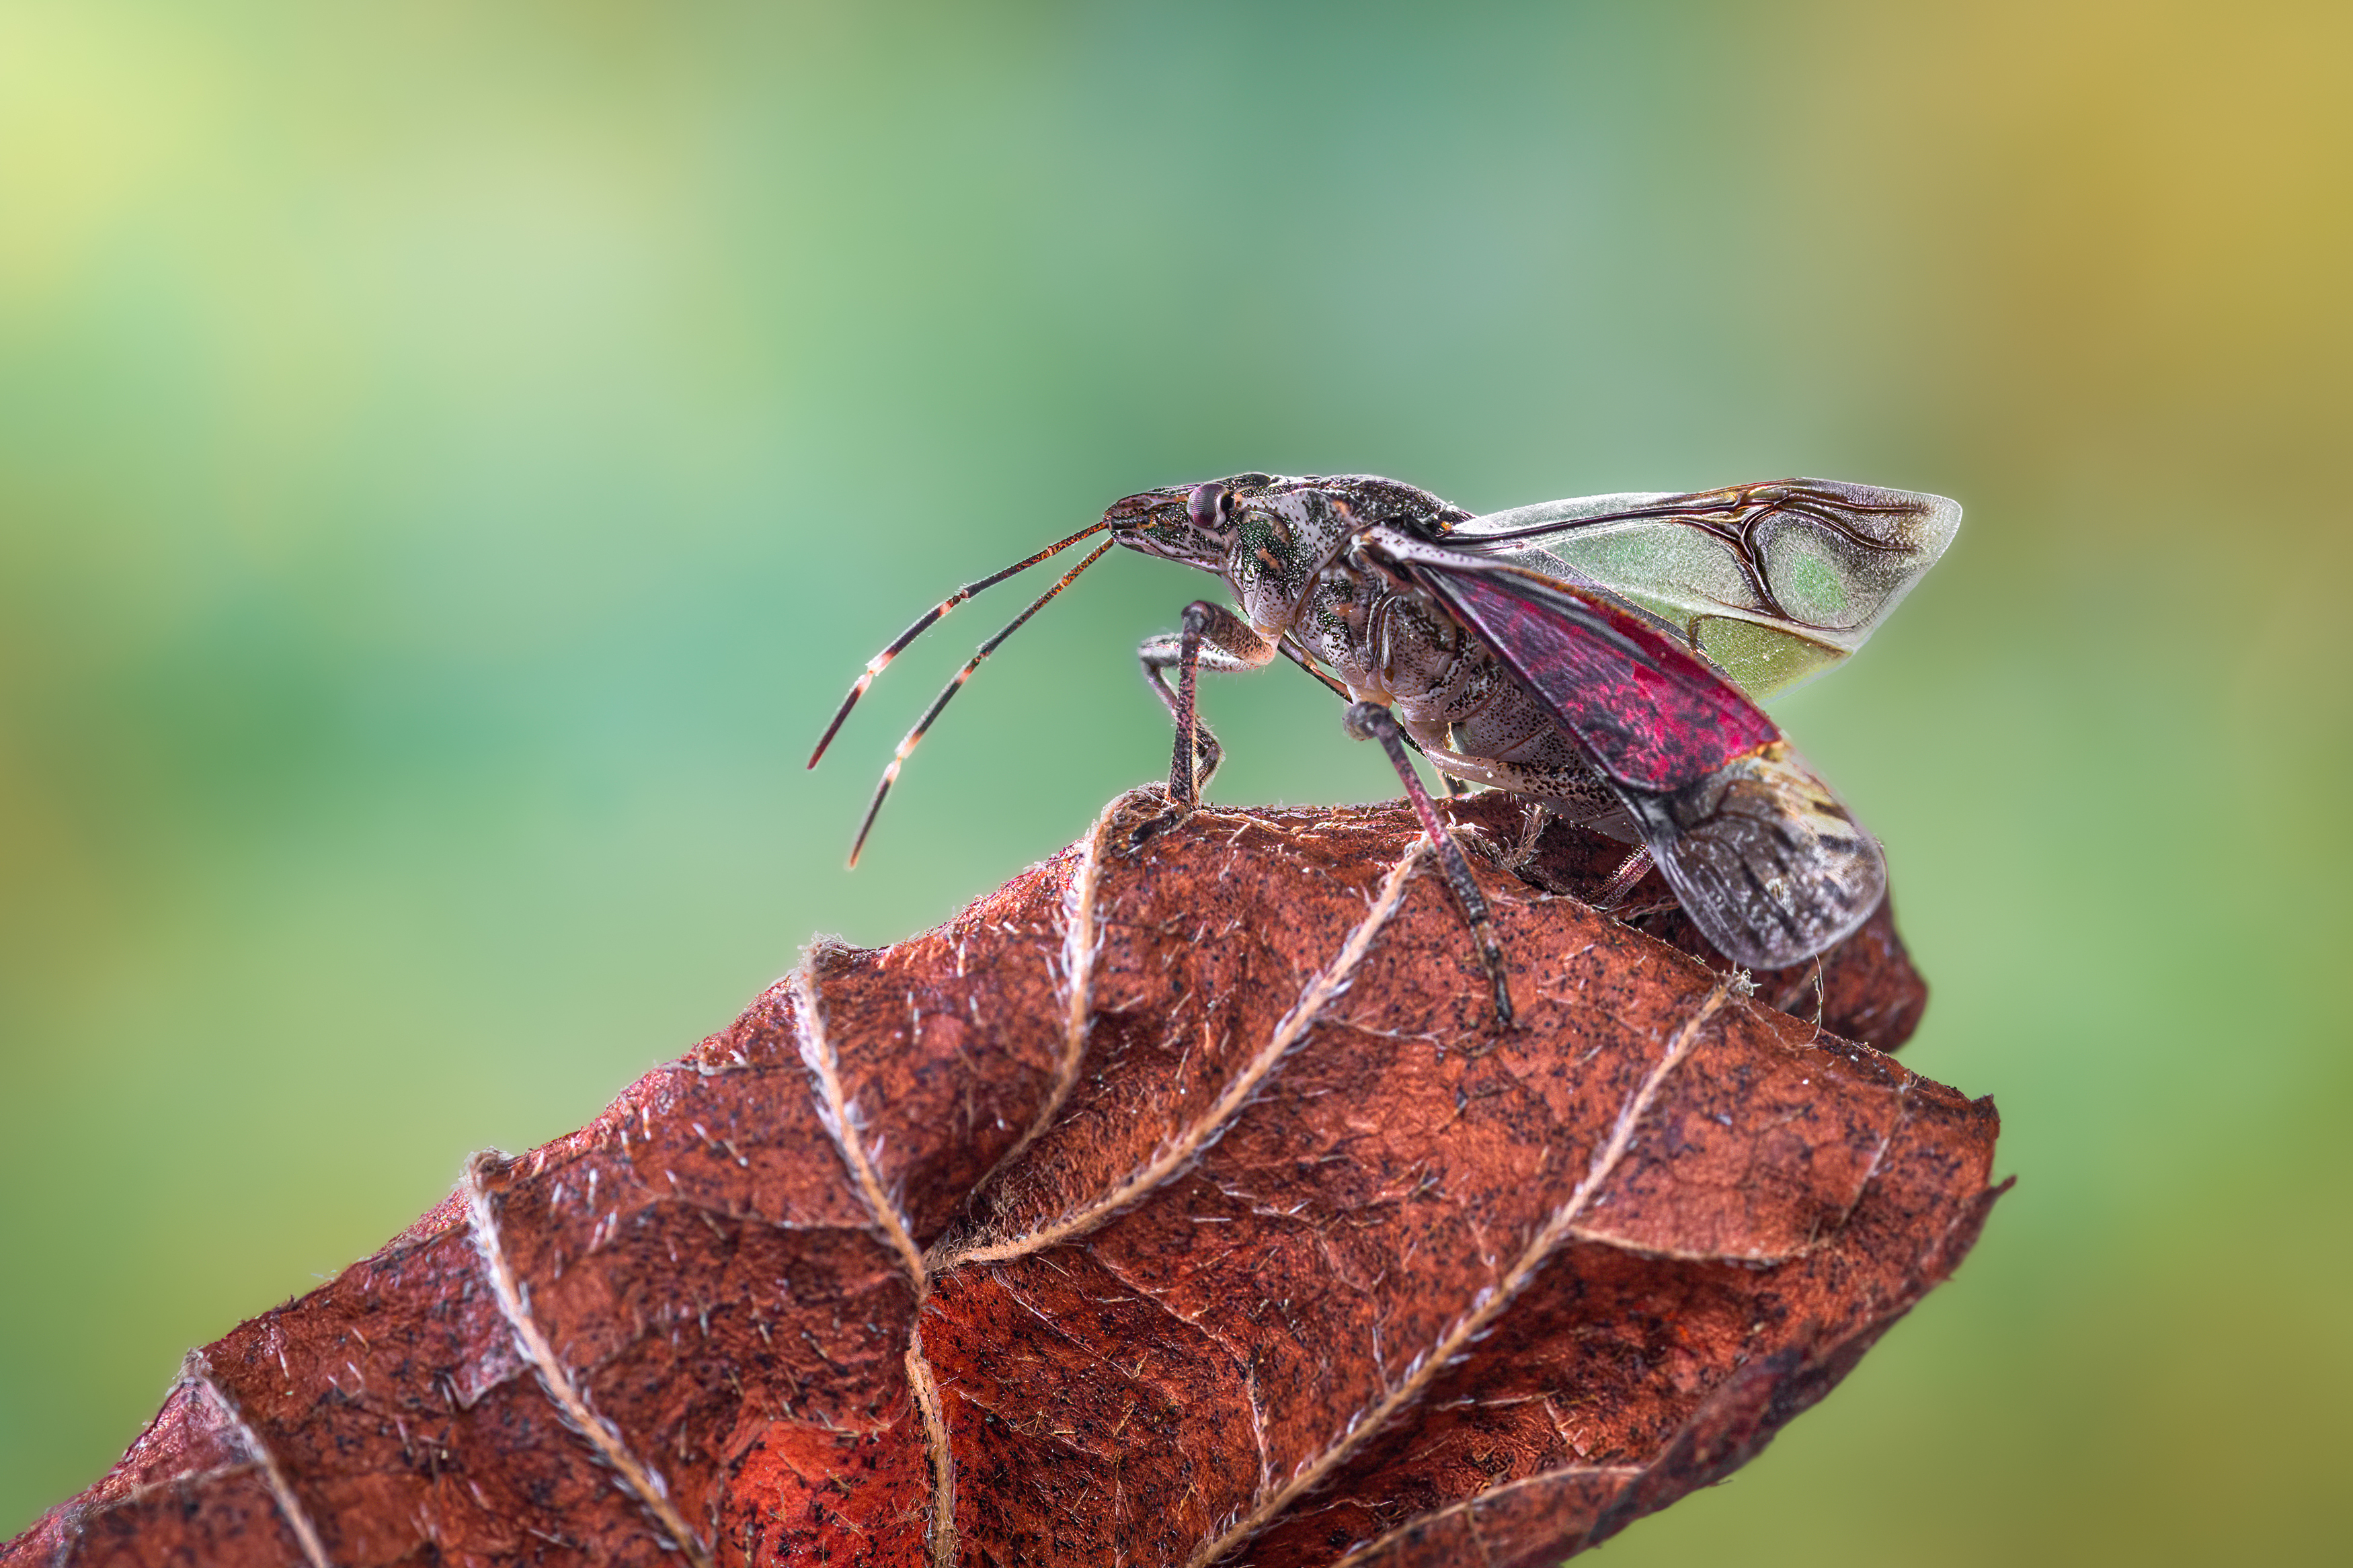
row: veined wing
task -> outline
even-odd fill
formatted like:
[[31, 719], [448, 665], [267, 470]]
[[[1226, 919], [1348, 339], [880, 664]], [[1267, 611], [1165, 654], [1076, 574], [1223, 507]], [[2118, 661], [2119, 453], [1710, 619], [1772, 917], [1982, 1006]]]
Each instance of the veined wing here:
[[1514, 563], [1459, 554], [1444, 545], [1391, 546], [1419, 583], [1485, 644], [1524, 686], [1540, 700], [1613, 784], [1652, 794], [1669, 793], [1712, 773], [1742, 755], [1781, 739], [1779, 729], [1752, 700], [1663, 628], [1598, 591], [1528, 572]]
[[1881, 848], [1819, 776], [1785, 742], [1776, 742], [1670, 795], [1650, 795], [1620, 790], [1655, 860], [1686, 912], [1718, 951], [1755, 970], [1783, 967], [1823, 952], [1860, 928], [1885, 895], [1887, 871]]
[[1885, 892], [1885, 868], [1879, 847], [1755, 703], [1680, 642], [1675, 632], [1613, 602], [1611, 595], [1531, 571], [1512, 561], [1465, 553], [1381, 530], [1366, 542], [1467, 626], [1577, 742], [1630, 812], [1677, 898], [1711, 942], [1734, 961], [1757, 968], [1784, 967], [1824, 950], [1860, 927]]
[[1504, 557], [1538, 573], [1603, 589], [1662, 618], [1760, 700], [1810, 679], [1853, 653], [1940, 555], [1957, 530], [1962, 509], [1947, 498], [1830, 480], [1795, 479], [1694, 493], [1634, 492], [1550, 501], [1474, 518], [1450, 529], [1443, 541], [1455, 549]]

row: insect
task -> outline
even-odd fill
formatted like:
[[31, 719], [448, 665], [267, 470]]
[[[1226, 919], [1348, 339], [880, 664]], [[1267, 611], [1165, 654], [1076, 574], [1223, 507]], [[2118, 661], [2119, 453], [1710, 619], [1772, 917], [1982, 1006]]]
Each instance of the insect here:
[[1757, 704], [1851, 656], [1940, 554], [1957, 529], [1961, 508], [1945, 498], [1834, 481], [1796, 479], [1683, 494], [1629, 493], [1556, 500], [1478, 517], [1411, 485], [1371, 476], [1289, 478], [1250, 473], [1124, 497], [1095, 524], [949, 595], [870, 661], [816, 747], [812, 768], [876, 676], [921, 633], [972, 595], [1100, 532], [1109, 536], [973, 655], [897, 747], [860, 828], [852, 865], [907, 755], [983, 660], [1115, 543], [1220, 577], [1239, 607], [1195, 600], [1176, 630], [1144, 640], [1139, 660], [1176, 725], [1166, 812], [1136, 832], [1136, 844], [1193, 810], [1222, 752], [1196, 708], [1197, 671], [1245, 671], [1287, 657], [1346, 700], [1349, 731], [1380, 742], [1400, 776], [1481, 947], [1501, 1026], [1513, 1017], [1507, 976], [1486, 904], [1408, 756], [1419, 751], [1457, 793], [1470, 784], [1507, 791], [1638, 846], [1609, 886], [1626, 889], [1654, 862], [1702, 933], [1734, 962], [1757, 969], [1791, 965], [1833, 946], [1865, 921], [1886, 891], [1883, 851]]

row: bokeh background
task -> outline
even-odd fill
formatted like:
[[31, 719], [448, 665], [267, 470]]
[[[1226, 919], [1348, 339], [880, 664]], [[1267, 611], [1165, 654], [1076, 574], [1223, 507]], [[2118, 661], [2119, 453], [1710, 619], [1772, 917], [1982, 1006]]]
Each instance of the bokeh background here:
[[[1620, 1564], [2341, 1562], [2353, 1290], [2347, 675], [2353, 8], [2079, 0], [1607, 5], [230, 3], [0, 0], [0, 1534], [97, 1476], [156, 1405], [182, 1352], [369, 1251], [444, 1193], [470, 1148], [524, 1148], [582, 1122], [627, 1080], [727, 1020], [818, 931], [875, 943], [914, 931], [1081, 832], [1103, 799], [1165, 766], [1166, 724], [1128, 657], [1204, 584], [1123, 552], [1008, 647], [918, 754], [855, 876], [840, 860], [874, 772], [924, 698], [1009, 605], [971, 608], [881, 682], [823, 771], [800, 768], [823, 716], [868, 654], [942, 592], [1081, 524], [1122, 492], [1242, 469], [1388, 472], [1482, 510], [1566, 494], [1820, 473], [1954, 494], [1969, 508], [1958, 545], [1862, 659], [1779, 706], [1784, 723], [1889, 843], [1906, 929], [1937, 994], [1908, 1064], [2001, 1104], [2010, 1196], [1967, 1267], [1756, 1465], [1607, 1547]], [[1394, 786], [1314, 686], [1282, 669], [1211, 689], [1228, 801], [1373, 799]]]

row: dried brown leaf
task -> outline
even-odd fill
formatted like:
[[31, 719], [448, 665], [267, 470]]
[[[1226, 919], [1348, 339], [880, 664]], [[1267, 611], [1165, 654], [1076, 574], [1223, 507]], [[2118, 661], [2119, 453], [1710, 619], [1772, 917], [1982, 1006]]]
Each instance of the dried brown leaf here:
[[1830, 1032], [1846, 1026], [1900, 1044], [1925, 997], [1884, 916], [1820, 965], [1746, 984], [1571, 899], [1532, 891], [1607, 876], [1613, 847], [1560, 827], [1531, 839], [1509, 800], [1454, 803], [1480, 844], [1525, 1026], [1495, 1036], [1476, 955], [1403, 807], [1201, 813], [1134, 858], [1116, 852], [1151, 795], [1116, 801], [1085, 840], [922, 936], [881, 951], [822, 944], [726, 1031], [635, 1084], [589, 1127], [517, 1159], [477, 1158], [455, 1194], [375, 1256], [193, 1356], [160, 1415], [111, 1474], [0, 1552], [13, 1564], [518, 1563], [1501, 1564], [1554, 1562], [1730, 1470], [1830, 1387], [1970, 1246], [1988, 1208], [1995, 1113]]

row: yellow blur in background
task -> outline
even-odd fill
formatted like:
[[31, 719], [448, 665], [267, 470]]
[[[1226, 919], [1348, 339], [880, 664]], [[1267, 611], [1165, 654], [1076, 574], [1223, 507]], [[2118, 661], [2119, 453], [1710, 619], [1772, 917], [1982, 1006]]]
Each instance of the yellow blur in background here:
[[[1165, 766], [1166, 730], [1129, 656], [1206, 583], [1119, 552], [1005, 648], [916, 755], [855, 876], [840, 861], [876, 769], [934, 685], [997, 619], [984, 603], [892, 669], [818, 773], [800, 763], [848, 679], [918, 609], [1146, 486], [1248, 469], [1386, 472], [1482, 510], [1568, 494], [1816, 474], [1952, 494], [1969, 510], [1957, 547], [1860, 659], [1776, 710], [1888, 847], [1905, 928], [1936, 994], [1908, 1065], [2000, 1103], [2010, 1195], [1963, 1270], [1755, 1465], [1609, 1545], [1623, 1564], [2338, 1562], [2353, 1373], [2353, 1068], [2344, 1016], [2353, 704], [2345, 676], [2353, 255], [2353, 8], [2100, 3], [1394, 6], [0, 2], [0, 1535], [96, 1477], [154, 1409], [183, 1352], [371, 1250], [444, 1193], [469, 1149], [527, 1147], [580, 1123], [633, 1076], [723, 1023], [820, 930], [874, 943], [913, 932], [1080, 833], [1103, 798]], [[1282, 669], [1208, 686], [1229, 802], [1382, 798], [1395, 784], [1315, 686]]]

